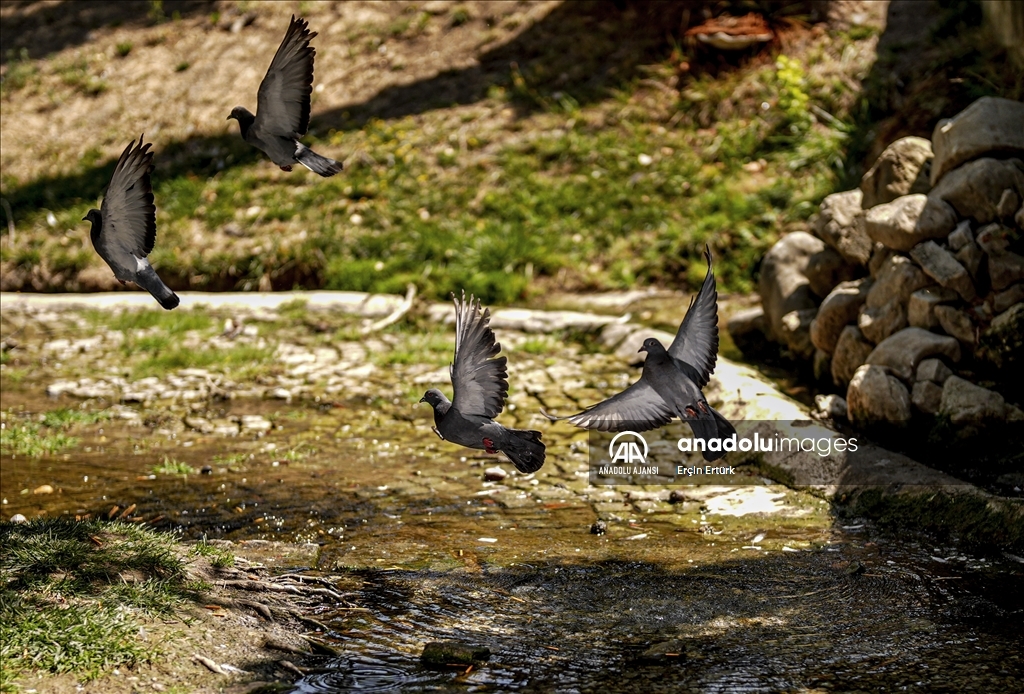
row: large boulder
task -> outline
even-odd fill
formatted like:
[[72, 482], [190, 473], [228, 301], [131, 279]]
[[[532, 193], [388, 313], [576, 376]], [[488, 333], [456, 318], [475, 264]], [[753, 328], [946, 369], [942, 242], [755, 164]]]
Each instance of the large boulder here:
[[840, 334], [845, 327], [855, 321], [860, 308], [865, 301], [873, 280], [869, 278], [863, 278], [859, 280], [843, 282], [836, 286], [823, 301], [810, 327], [810, 337], [815, 347], [829, 354], [833, 353]]
[[1024, 304], [1018, 303], [996, 316], [980, 338], [981, 354], [985, 360], [1001, 371], [1007, 377], [1015, 377], [1018, 383], [1023, 380], [1024, 368]]
[[791, 346], [784, 339], [783, 317], [792, 312], [816, 308], [817, 303], [805, 273], [810, 259], [814, 254], [822, 252], [825, 248], [824, 242], [805, 232], [797, 231], [782, 237], [766, 254], [762, 263], [759, 284], [759, 291], [766, 318], [765, 325], [768, 336], [775, 341]]
[[845, 261], [839, 253], [830, 247], [826, 247], [820, 252], [814, 254], [809, 258], [805, 274], [815, 295], [823, 298], [829, 294], [835, 286], [844, 281], [852, 279], [859, 274], [856, 268]]
[[954, 256], [933, 241], [929, 240], [915, 246], [910, 252], [910, 256], [922, 269], [925, 273], [943, 287], [955, 290], [966, 302], [974, 299], [976, 294], [974, 285], [966, 269], [958, 262]]
[[952, 337], [941, 335], [916, 327], [908, 327], [894, 334], [875, 347], [866, 359], [866, 363], [886, 367], [896, 376], [905, 381], [911, 381], [919, 363], [927, 357], [942, 356], [953, 362], [959, 361], [961, 353], [958, 341]]
[[966, 312], [953, 306], [941, 305], [935, 308], [935, 315], [941, 327], [946, 334], [955, 338], [965, 347], [972, 348], [976, 341], [975, 326]]
[[1024, 280], [1024, 257], [1010, 251], [992, 252], [988, 257], [988, 268], [992, 291], [1001, 291], [1020, 281]]
[[903, 303], [893, 300], [881, 307], [862, 306], [858, 317], [857, 324], [865, 338], [874, 344], [878, 344], [907, 325], [907, 311]]
[[868, 236], [873, 240], [895, 250], [907, 251], [922, 241], [929, 239], [945, 239], [956, 226], [957, 220], [954, 209], [942, 199], [934, 197], [934, 190], [931, 195], [916, 194], [906, 195], [884, 204], [877, 205], [865, 213], [865, 229]]
[[856, 371], [848, 386], [846, 399], [849, 419], [855, 424], [889, 423], [895, 425], [903, 425], [911, 419], [911, 402], [909, 390], [897, 379], [891, 376], [884, 367], [872, 365], [862, 365]]
[[834, 384], [841, 387], [848, 384], [856, 371], [865, 361], [875, 346], [866, 340], [858, 327], [849, 324], [841, 332], [831, 359], [831, 372]]
[[863, 193], [862, 208], [868, 209], [880, 204], [888, 203], [904, 195], [919, 193], [926, 193], [931, 189], [930, 174], [933, 155], [931, 142], [927, 139], [911, 136], [895, 141], [886, 148], [862, 179], [860, 189]]
[[990, 422], [1003, 420], [1005, 416], [1005, 400], [1001, 394], [974, 384], [960, 377], [954, 375], [947, 379], [943, 385], [940, 412], [948, 416], [953, 424], [983, 425]]
[[940, 305], [956, 301], [960, 296], [953, 290], [938, 286], [931, 286], [913, 292], [910, 297], [907, 311], [908, 323], [912, 326], [930, 330], [938, 326], [938, 320], [935, 314], [935, 309]]
[[866, 300], [866, 305], [873, 308], [881, 307], [893, 301], [905, 305], [912, 293], [930, 284], [930, 280], [914, 262], [902, 255], [892, 255], [887, 260], [878, 271], [875, 281], [870, 288]]
[[865, 231], [863, 211], [861, 207], [862, 193], [859, 189], [828, 195], [821, 203], [818, 216], [815, 220], [813, 226], [815, 234], [841, 255], [848, 263], [865, 266], [872, 252], [872, 242]]
[[[964, 164], [945, 175], [928, 196], [929, 200], [937, 199], [949, 203], [961, 217], [975, 219], [980, 225], [1000, 220], [1000, 204], [1007, 189], [1017, 196], [1024, 195], [1024, 162], [1020, 159], [1001, 160], [990, 158], [983, 158]], [[867, 232], [871, 235], [871, 227], [869, 223]], [[1018, 125], [1023, 131], [1024, 125]]]
[[938, 183], [946, 173], [966, 162], [990, 154], [1005, 156], [1024, 156], [1024, 103], [999, 97], [982, 97], [951, 119], [940, 120], [933, 131], [932, 146], [934, 153], [930, 176], [932, 185]]

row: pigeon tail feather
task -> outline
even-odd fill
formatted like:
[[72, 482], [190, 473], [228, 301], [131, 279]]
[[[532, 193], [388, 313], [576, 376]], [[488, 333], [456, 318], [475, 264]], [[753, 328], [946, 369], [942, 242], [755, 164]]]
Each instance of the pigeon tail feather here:
[[297, 149], [295, 156], [297, 161], [315, 173], [323, 177], [330, 177], [342, 171], [343, 167], [342, 163], [335, 160], [318, 154], [311, 149], [300, 144]]
[[521, 473], [532, 473], [538, 470], [543, 466], [545, 458], [545, 446], [541, 441], [541, 432], [533, 430], [506, 429], [508, 436], [504, 446], [501, 450], [511, 461]]
[[146, 267], [139, 271], [134, 280], [137, 285], [146, 290], [157, 300], [164, 309], [169, 310], [173, 309], [178, 306], [180, 302], [179, 298], [161, 279], [152, 267], [147, 265]]
[[[712, 417], [704, 417], [697, 419], [686, 419], [690, 425], [695, 438], [703, 440], [707, 445], [711, 439], [724, 439], [729, 438], [736, 433], [734, 426], [719, 413], [709, 406]], [[727, 451], [723, 450], [713, 451], [706, 449], [701, 452], [705, 461], [715, 461], [725, 456]]]

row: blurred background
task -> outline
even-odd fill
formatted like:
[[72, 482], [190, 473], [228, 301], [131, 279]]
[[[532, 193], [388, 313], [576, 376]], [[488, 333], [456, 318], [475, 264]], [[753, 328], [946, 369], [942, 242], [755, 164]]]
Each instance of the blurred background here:
[[[663, 2], [636, 0], [481, 2], [308, 2], [182, 1], [104, 2], [49, 0], [2, 2], [2, 289], [6, 291], [94, 291], [120, 288], [91, 247], [83, 214], [98, 203], [120, 151], [142, 132], [155, 143], [158, 238], [152, 260], [171, 288], [215, 291], [317, 288], [402, 292], [411, 281], [424, 296], [441, 299], [462, 288], [495, 303], [526, 303], [551, 291], [589, 291], [651, 286], [690, 290], [703, 278], [702, 246], [715, 250], [720, 290], [751, 295], [757, 286], [760, 258], [783, 233], [805, 228], [824, 196], [853, 186], [885, 145], [904, 135], [930, 136], [935, 124], [985, 95], [1022, 98], [1021, 38], [999, 13], [1014, 13], [1013, 3], [946, 0], [939, 2]], [[344, 173], [324, 180], [301, 168], [285, 174], [243, 141], [227, 115], [235, 104], [255, 110], [257, 88], [294, 12], [317, 31], [312, 123], [306, 143], [345, 163]]]

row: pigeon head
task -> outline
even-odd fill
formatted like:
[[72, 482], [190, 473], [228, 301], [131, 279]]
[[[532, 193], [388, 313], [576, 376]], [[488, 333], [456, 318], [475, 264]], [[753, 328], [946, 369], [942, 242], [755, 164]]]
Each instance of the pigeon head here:
[[244, 107], [240, 106], [236, 106], [232, 110], [226, 120], [236, 119], [239, 123], [240, 127], [243, 137], [244, 137], [249, 128], [253, 123], [255, 119], [254, 115]]
[[426, 402], [435, 408], [442, 403], [448, 402], [446, 397], [440, 390], [431, 388], [426, 392], [419, 402], [421, 403]]
[[94, 209], [90, 209], [82, 221], [90, 221], [92, 225], [90, 235], [94, 243], [99, 235], [101, 230], [101, 222], [102, 218], [100, 210]]
[[665, 353], [666, 351], [661, 342], [655, 338], [646, 338], [638, 352], [646, 352], [649, 354], [656, 354]]

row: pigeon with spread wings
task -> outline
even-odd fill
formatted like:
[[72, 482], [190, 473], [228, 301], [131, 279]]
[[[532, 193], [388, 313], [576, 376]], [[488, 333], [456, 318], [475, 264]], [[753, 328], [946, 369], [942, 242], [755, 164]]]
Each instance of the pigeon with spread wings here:
[[435, 425], [434, 430], [440, 438], [466, 447], [484, 450], [488, 453], [503, 452], [522, 473], [533, 473], [544, 464], [545, 448], [539, 431], [506, 428], [492, 419], [502, 411], [508, 390], [506, 357], [496, 358], [501, 349], [489, 324], [489, 309], [481, 310], [480, 302], [472, 298], [467, 302], [463, 293], [461, 301], [455, 298], [456, 328], [456, 342], [454, 360], [449, 369], [453, 387], [453, 397], [451, 401], [438, 389], [429, 389], [420, 401], [429, 403], [433, 409]]
[[[564, 417], [547, 416], [553, 420], [566, 419], [579, 427], [604, 431], [643, 431], [661, 427], [677, 417], [689, 423], [697, 439], [730, 438], [736, 431], [732, 424], [708, 404], [702, 392], [716, 364], [718, 344], [717, 294], [710, 249], [705, 248], [708, 270], [700, 291], [691, 303], [673, 342], [667, 349], [655, 338], [646, 339], [639, 351], [647, 353], [641, 378], [622, 392], [577, 414]], [[725, 451], [709, 451], [705, 445], [704, 458], [709, 461], [724, 457]]]
[[90, 238], [97, 252], [113, 271], [115, 278], [124, 284], [130, 281], [151, 293], [164, 309], [172, 309], [179, 305], [179, 298], [160, 278], [147, 259], [155, 244], [156, 233], [155, 208], [150, 175], [153, 168], [153, 154], [149, 150], [151, 143], [142, 144], [144, 136], [140, 136], [138, 146], [132, 141], [121, 154], [99, 210], [91, 209], [83, 219], [91, 222]]
[[342, 171], [342, 164], [336, 160], [322, 156], [298, 141], [306, 133], [309, 123], [315, 49], [308, 44], [318, 33], [309, 31], [307, 21], [293, 16], [287, 31], [259, 88], [255, 115], [242, 106], [236, 106], [227, 117], [238, 121], [243, 139], [269, 156], [271, 160], [283, 170], [291, 172], [293, 164], [300, 163], [321, 176], [328, 177]]

